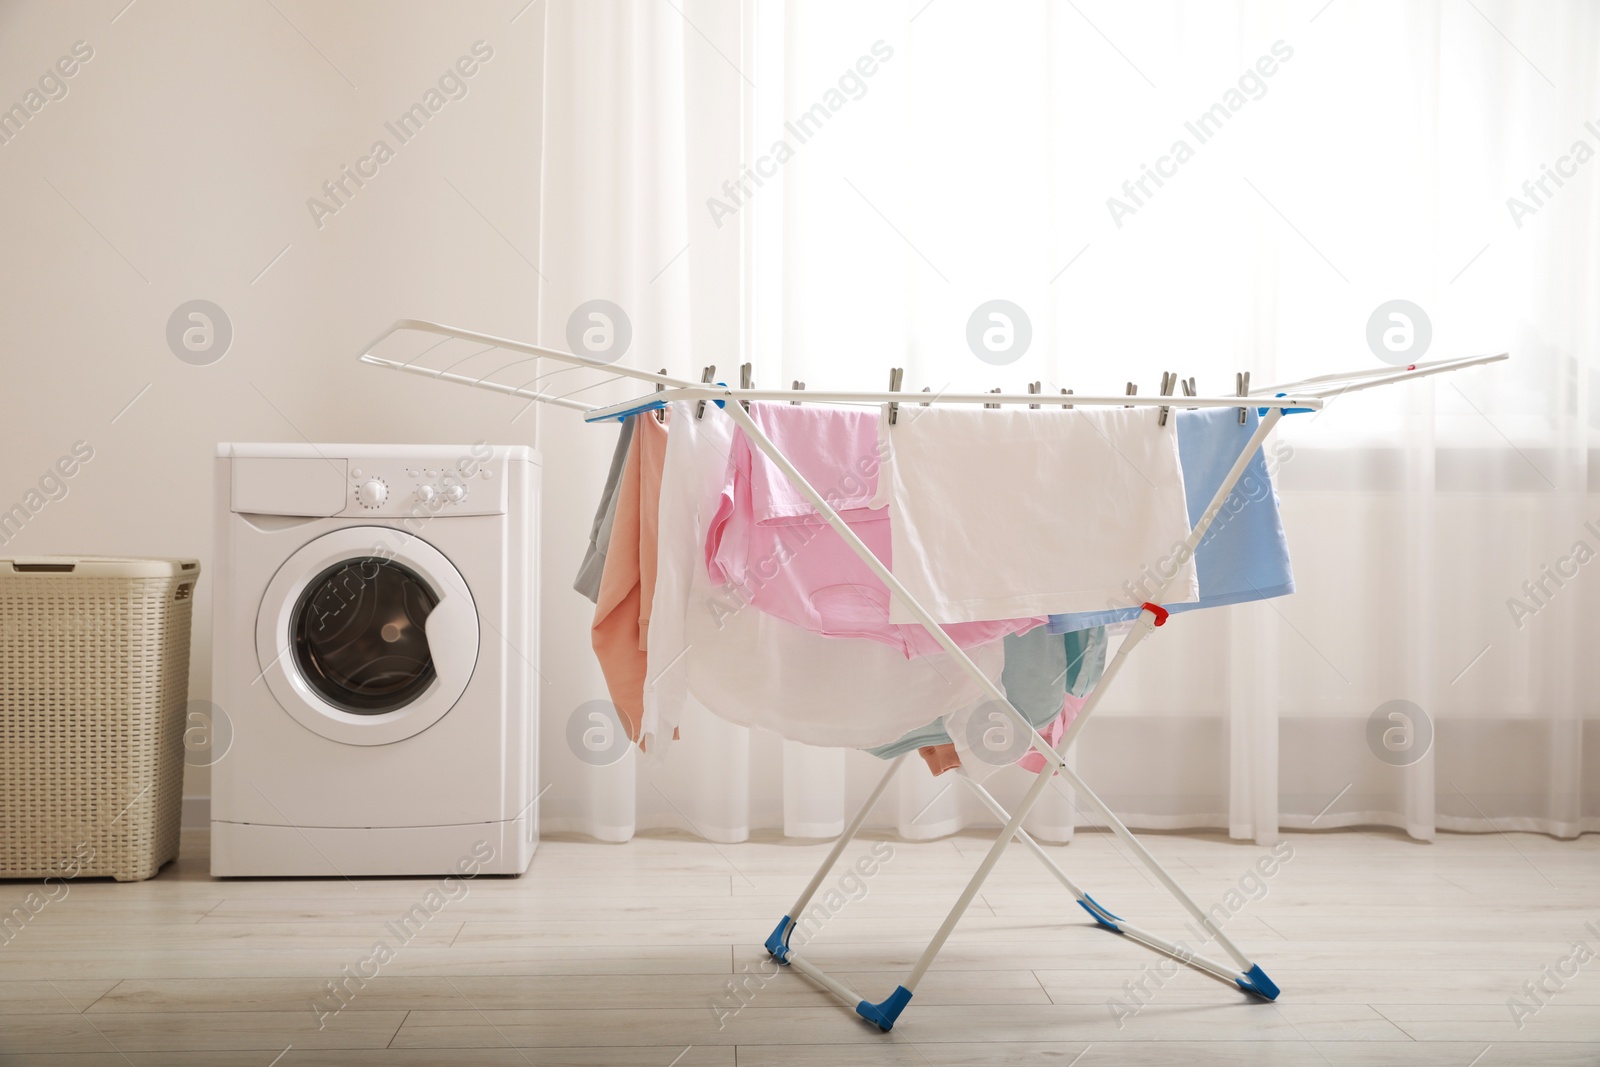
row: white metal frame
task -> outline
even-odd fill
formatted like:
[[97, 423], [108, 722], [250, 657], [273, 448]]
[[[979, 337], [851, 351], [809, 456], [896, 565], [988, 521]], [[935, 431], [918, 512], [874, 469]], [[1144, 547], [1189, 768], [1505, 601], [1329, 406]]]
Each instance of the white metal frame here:
[[[904, 981], [883, 1002], [871, 1002], [788, 946], [795, 923], [906, 759], [894, 759], [794, 904], [764, 943], [772, 955], [827, 989], [885, 1032], [891, 1029], [926, 972], [1014, 837], [1045, 865], [1098, 925], [1261, 998], [1275, 1000], [1280, 990], [1210, 919], [1102, 799], [1067, 765], [1064, 756], [1133, 652], [1168, 616], [1159, 606], [1172, 579], [1167, 579], [1143, 610], [1075, 719], [1053, 747], [957, 645], [754, 422], [739, 401], [793, 401], [870, 404], [1005, 404], [1195, 408], [1257, 406], [1266, 412], [1185, 543], [1184, 554], [1191, 557], [1255, 453], [1288, 410], [1321, 410], [1327, 399], [1346, 393], [1506, 359], [1505, 353], [1337, 374], [1252, 390], [1244, 397], [1074, 395], [1056, 400], [1046, 394], [847, 392], [742, 389], [696, 383], [502, 338], [416, 320], [401, 320], [368, 346], [363, 362], [584, 411], [587, 422], [612, 421], [678, 400], [716, 401], [900, 602], [986, 694], [1007, 710], [1051, 769], [1038, 774], [1012, 813], [964, 772], [956, 772], [1003, 824], [998, 836]], [[1082, 794], [1148, 869], [1213, 938], [1233, 964], [1214, 960], [1134, 925], [1107, 910], [1071, 880], [1021, 825], [1056, 773]], [[657, 391], [635, 400], [594, 408], [563, 394], [440, 368], [377, 354], [374, 350], [406, 332], [440, 335], [433, 348], [453, 340], [469, 343], [518, 354], [521, 358], [496, 370], [542, 359], [606, 374], [604, 380], [570, 391], [574, 393], [623, 378], [653, 384]]]

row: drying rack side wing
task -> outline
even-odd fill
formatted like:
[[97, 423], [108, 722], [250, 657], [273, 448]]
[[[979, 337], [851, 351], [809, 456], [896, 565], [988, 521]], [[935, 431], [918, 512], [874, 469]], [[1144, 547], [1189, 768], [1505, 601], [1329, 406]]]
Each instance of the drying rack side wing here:
[[663, 374], [649, 372], [567, 352], [423, 320], [401, 318], [364, 348], [360, 361], [388, 369], [482, 389], [575, 410], [588, 411], [596, 405], [574, 397], [620, 380], [633, 380], [665, 387], [686, 387], [692, 384]]

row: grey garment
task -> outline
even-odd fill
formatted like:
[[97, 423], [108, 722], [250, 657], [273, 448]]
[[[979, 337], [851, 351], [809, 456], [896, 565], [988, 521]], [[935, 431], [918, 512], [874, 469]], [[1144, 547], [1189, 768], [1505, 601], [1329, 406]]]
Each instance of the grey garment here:
[[[1108, 638], [1105, 626], [1062, 634], [1052, 634], [1042, 625], [1026, 633], [1005, 636], [1005, 664], [1000, 682], [1008, 699], [1038, 730], [1051, 723], [1061, 711], [1067, 694], [1084, 697], [1100, 679], [1104, 669]], [[888, 759], [919, 748], [952, 742], [941, 717], [927, 726], [911, 732], [895, 742], [868, 750], [878, 758]]]
[[616, 509], [621, 480], [633, 434], [634, 418], [630, 417], [622, 422], [621, 429], [597, 511], [592, 524], [589, 543], [573, 586], [574, 590], [597, 603]]

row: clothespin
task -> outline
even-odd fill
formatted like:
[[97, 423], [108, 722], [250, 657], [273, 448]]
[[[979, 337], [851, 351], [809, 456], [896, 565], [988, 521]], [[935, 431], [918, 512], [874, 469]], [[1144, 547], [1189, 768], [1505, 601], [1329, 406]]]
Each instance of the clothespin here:
[[[1074, 394], [1074, 390], [1065, 388], [1060, 390], [1063, 396], [1070, 396]], [[1070, 403], [1063, 403], [1061, 408], [1071, 410], [1074, 405]]]
[[[896, 392], [900, 390], [903, 377], [903, 368], [896, 367], [890, 369], [889, 392]], [[892, 401], [888, 406], [887, 420], [891, 426], [896, 424], [899, 405]]]
[[[1161, 385], [1160, 396], [1171, 396], [1177, 382], [1177, 378], [1174, 372], [1163, 372]], [[1163, 406], [1159, 409], [1158, 420], [1158, 426], [1163, 426], [1167, 424], [1170, 407]]]
[[[753, 388], [753, 363], [746, 362], [740, 366], [740, 388], [746, 390]], [[742, 407], [748, 412], [750, 404], [746, 401], [740, 401]]]
[[[665, 408], [656, 409], [655, 416], [658, 422], [664, 423], [665, 419]], [[665, 391], [665, 387], [662, 383], [657, 383], [655, 391], [660, 392]], [[664, 376], [668, 373], [668, 369], [664, 367], [660, 369], [659, 373]]]
[[[1236, 372], [1236, 395], [1240, 397], [1247, 397], [1249, 394], [1250, 372]], [[1238, 425], [1246, 425], [1248, 408], [1242, 407], [1238, 409]]]
[[[931, 393], [931, 387], [924, 387], [922, 391], [924, 393]], [[919, 405], [922, 407], [929, 407], [930, 403], [924, 402]]]
[[[704, 367], [701, 380], [702, 384], [710, 384], [715, 379], [715, 364]], [[705, 412], [706, 404], [706, 400], [700, 400], [697, 405], [696, 418], [698, 420], [702, 418]]]
[[[1042, 382], [1036, 381], [1028, 384], [1028, 393], [1036, 395], [1042, 393]], [[1029, 404], [1029, 409], [1035, 410], [1039, 409], [1042, 405], [1035, 403]]]
[[[1185, 397], [1192, 397], [1197, 395], [1194, 383], [1194, 378], [1191, 377], [1180, 382]], [[1193, 407], [1186, 410], [1195, 410]]]
[[[1131, 381], [1126, 384], [1125, 395], [1129, 396], [1133, 396], [1137, 395], [1137, 385]], [[1125, 405], [1125, 407], [1131, 408], [1133, 405]]]
[[[1002, 406], [999, 404], [991, 404], [987, 403], [983, 406], [987, 409], [988, 408], [998, 409]], [[989, 391], [992, 393], [999, 394], [1002, 390], [998, 387]]]
[[[805, 382], [798, 380], [794, 380], [791, 388], [797, 391], [801, 391], [805, 389]], [[799, 406], [802, 402], [799, 400], [792, 400], [790, 403], [795, 406]]]

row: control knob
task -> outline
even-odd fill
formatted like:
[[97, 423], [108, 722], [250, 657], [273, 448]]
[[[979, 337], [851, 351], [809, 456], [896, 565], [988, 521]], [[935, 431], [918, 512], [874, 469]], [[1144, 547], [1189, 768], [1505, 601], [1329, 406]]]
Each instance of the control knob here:
[[357, 498], [362, 505], [369, 508], [375, 508], [383, 504], [387, 498], [388, 492], [387, 487], [383, 481], [374, 478], [367, 481], [360, 486], [357, 491]]

